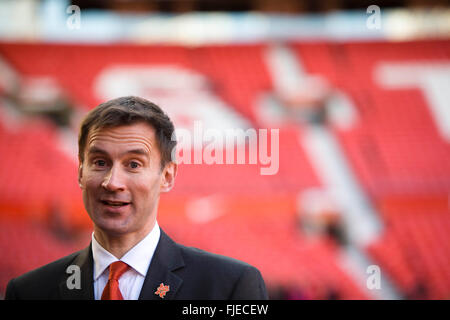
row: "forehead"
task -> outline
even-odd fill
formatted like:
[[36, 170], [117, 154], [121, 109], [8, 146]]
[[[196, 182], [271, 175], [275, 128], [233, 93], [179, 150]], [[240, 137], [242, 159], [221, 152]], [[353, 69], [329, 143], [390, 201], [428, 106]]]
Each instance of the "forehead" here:
[[112, 149], [104, 151], [114, 151], [118, 150], [123, 151], [128, 148], [132, 149], [141, 148], [145, 151], [151, 154], [157, 149], [156, 137], [154, 128], [145, 123], [137, 123], [135, 124], [113, 127], [99, 128], [95, 128], [90, 131], [87, 138], [86, 151], [87, 153], [93, 147], [99, 147], [103, 149]]

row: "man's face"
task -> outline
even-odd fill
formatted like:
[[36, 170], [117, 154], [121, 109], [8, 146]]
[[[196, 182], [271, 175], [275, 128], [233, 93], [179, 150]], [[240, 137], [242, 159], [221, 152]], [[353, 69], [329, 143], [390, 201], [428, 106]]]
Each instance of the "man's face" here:
[[133, 233], [148, 233], [155, 223], [160, 192], [169, 191], [173, 185], [177, 169], [176, 164], [170, 163], [161, 171], [161, 157], [155, 136], [155, 130], [150, 126], [144, 123], [93, 130], [89, 133], [84, 154], [84, 160], [79, 169], [79, 183], [82, 190], [84, 205], [95, 226], [106, 233], [115, 236]]

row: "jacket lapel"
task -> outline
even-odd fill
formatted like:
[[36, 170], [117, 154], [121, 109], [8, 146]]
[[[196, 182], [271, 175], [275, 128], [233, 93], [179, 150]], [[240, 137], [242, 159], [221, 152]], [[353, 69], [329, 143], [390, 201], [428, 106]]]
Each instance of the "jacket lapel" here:
[[[143, 284], [139, 298], [141, 300], [169, 300], [174, 298], [177, 290], [181, 287], [183, 280], [173, 272], [185, 265], [179, 249], [175, 243], [161, 230], [160, 238]], [[166, 292], [166, 294], [155, 294], [161, 284], [166, 287], [159, 291]]]
[[[182, 284], [183, 280], [173, 272], [185, 265], [179, 249], [174, 241], [168, 237], [166, 233], [161, 229], [161, 235], [143, 284], [139, 298], [141, 300], [168, 300], [173, 299], [176, 293]], [[67, 279], [72, 275], [68, 273], [60, 283], [59, 288], [61, 299], [70, 300], [94, 300], [93, 279], [93, 261], [91, 245], [80, 251], [78, 255], [71, 265], [77, 265], [80, 269], [81, 285], [81, 289], [69, 289], [67, 285]], [[169, 287], [165, 295], [154, 294], [162, 284]]]
[[[80, 251], [78, 255], [75, 259], [72, 264], [78, 266], [80, 271], [80, 289], [74, 288], [69, 290], [67, 283], [67, 279], [72, 275], [69, 273], [67, 273], [67, 277], [62, 280], [59, 287], [61, 299], [70, 300], [94, 300], [93, 281], [93, 260], [91, 246], [90, 244], [88, 247]], [[75, 273], [71, 274], [74, 275]]]

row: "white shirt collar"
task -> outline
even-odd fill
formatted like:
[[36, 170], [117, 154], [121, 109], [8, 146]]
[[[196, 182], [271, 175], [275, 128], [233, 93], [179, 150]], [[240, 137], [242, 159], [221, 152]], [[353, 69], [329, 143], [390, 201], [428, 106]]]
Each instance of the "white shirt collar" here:
[[[126, 263], [141, 275], [145, 277], [160, 237], [160, 229], [157, 221], [151, 232], [125, 254], [120, 260]], [[94, 280], [97, 280], [98, 278], [112, 262], [120, 261], [113, 255], [101, 246], [94, 237], [94, 233], [92, 233], [92, 249], [94, 264]]]

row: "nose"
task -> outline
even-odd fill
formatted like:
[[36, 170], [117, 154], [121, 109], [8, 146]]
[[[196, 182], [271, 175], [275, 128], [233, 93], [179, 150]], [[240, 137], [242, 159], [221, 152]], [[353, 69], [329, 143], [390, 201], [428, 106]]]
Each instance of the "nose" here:
[[112, 166], [108, 173], [105, 176], [103, 181], [101, 185], [106, 190], [115, 192], [119, 191], [123, 191], [125, 188], [124, 179], [121, 173], [119, 168]]

